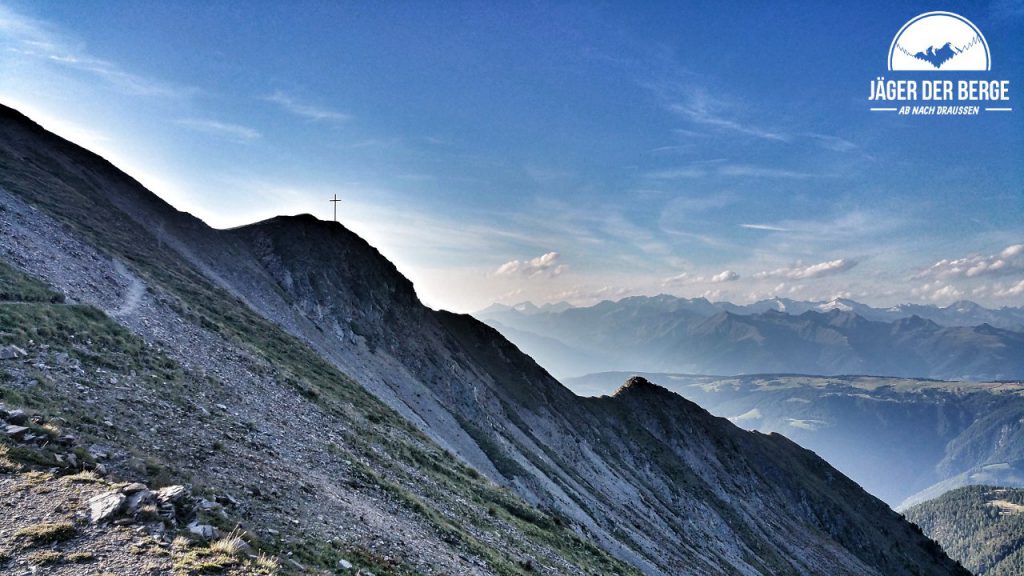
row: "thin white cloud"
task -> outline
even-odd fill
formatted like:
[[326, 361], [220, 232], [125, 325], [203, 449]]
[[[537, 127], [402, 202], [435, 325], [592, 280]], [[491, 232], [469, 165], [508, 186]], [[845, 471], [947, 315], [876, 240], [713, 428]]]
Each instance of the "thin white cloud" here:
[[277, 104], [287, 112], [315, 121], [341, 123], [351, 120], [351, 116], [347, 114], [330, 109], [310, 104], [297, 101], [292, 97], [280, 91], [278, 91], [273, 94], [265, 97], [264, 99]]
[[726, 131], [766, 140], [788, 142], [790, 137], [782, 133], [770, 130], [729, 117], [720, 110], [720, 104], [703, 90], [692, 90], [680, 101], [671, 102], [667, 106], [668, 110], [685, 118], [694, 123]]
[[727, 165], [719, 167], [719, 173], [726, 176], [743, 177], [768, 178], [793, 179], [806, 179], [815, 177], [815, 174], [799, 171], [778, 168], [747, 165]]
[[722, 272], [708, 276], [702, 275], [693, 275], [687, 272], [683, 272], [673, 276], [663, 279], [660, 284], [664, 287], [693, 285], [711, 283], [723, 283], [732, 282], [738, 280], [741, 276], [737, 273], [731, 270], [724, 270]]
[[517, 276], [531, 278], [540, 276], [549, 277], [557, 276], [564, 272], [569, 267], [557, 263], [560, 257], [560, 253], [552, 251], [529, 260], [511, 260], [501, 265], [494, 273], [496, 276]]
[[252, 128], [236, 124], [228, 123], [210, 119], [199, 119], [192, 118], [178, 120], [177, 124], [196, 131], [239, 142], [249, 142], [261, 138], [260, 132]]
[[702, 169], [690, 167], [678, 168], [654, 171], [645, 175], [649, 178], [659, 180], [669, 180], [688, 179], [701, 178], [707, 175], [706, 171]]
[[816, 142], [823, 148], [837, 152], [851, 152], [859, 147], [852, 142], [839, 137], [815, 133], [807, 133], [806, 136]]
[[786, 232], [790, 230], [784, 227], [766, 224], [740, 224], [740, 227], [748, 229], [765, 231]]
[[695, 179], [714, 176], [725, 177], [743, 177], [800, 180], [820, 177], [820, 174], [782, 168], [744, 164], [732, 164], [720, 163], [710, 163], [658, 170], [647, 173], [645, 177], [649, 179], [663, 181]]
[[197, 88], [178, 85], [129, 72], [114, 62], [93, 56], [80, 47], [78, 42], [73, 41], [55, 27], [45, 22], [29, 18], [4, 6], [0, 6], [0, 39], [7, 49], [22, 58], [33, 58], [40, 62], [89, 74], [99, 78], [118, 91], [132, 95], [168, 97], [186, 97], [194, 95], [198, 92]]
[[691, 282], [692, 278], [690, 274], [686, 272], [682, 272], [682, 273], [666, 278], [662, 281], [662, 286], [669, 286], [687, 284]]
[[1015, 244], [1006, 247], [998, 253], [989, 255], [979, 254], [953, 259], [943, 259], [936, 262], [931, 266], [915, 275], [914, 278], [972, 278], [984, 276], [994, 276], [1020, 273], [1024, 272], [1024, 244]]
[[798, 263], [792, 266], [779, 268], [754, 274], [754, 278], [759, 279], [775, 278], [804, 279], [817, 278], [842, 273], [856, 266], [858, 262], [851, 259], [841, 258], [835, 260], [806, 265]]

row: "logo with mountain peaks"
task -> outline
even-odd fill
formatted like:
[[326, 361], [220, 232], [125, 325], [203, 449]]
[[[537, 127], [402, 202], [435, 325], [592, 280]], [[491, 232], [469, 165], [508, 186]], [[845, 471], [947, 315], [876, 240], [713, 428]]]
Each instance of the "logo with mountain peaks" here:
[[991, 71], [991, 58], [988, 44], [980, 30], [969, 20], [953, 12], [935, 11], [919, 15], [907, 22], [894, 37], [889, 50], [888, 67], [889, 71]]
[[[921, 14], [909, 20], [901, 27], [891, 42], [888, 55], [889, 78], [879, 74], [871, 83], [868, 98], [870, 112], [893, 113], [898, 116], [945, 117], [979, 116], [983, 113], [1012, 113], [1010, 80], [991, 77], [991, 56], [988, 43], [981, 31], [969, 20], [953, 12], [934, 11]], [[971, 71], [984, 73], [953, 76], [947, 75], [918, 75], [923, 72]]]

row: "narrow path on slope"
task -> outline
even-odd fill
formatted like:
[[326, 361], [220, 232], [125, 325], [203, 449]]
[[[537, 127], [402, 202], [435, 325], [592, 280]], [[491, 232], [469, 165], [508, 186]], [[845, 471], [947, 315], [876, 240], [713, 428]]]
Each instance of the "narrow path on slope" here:
[[137, 310], [144, 294], [146, 290], [146, 285], [133, 274], [118, 260], [114, 260], [114, 268], [119, 275], [128, 280], [129, 284], [125, 296], [124, 301], [118, 309], [112, 312], [112, 315], [119, 317], [129, 315]]

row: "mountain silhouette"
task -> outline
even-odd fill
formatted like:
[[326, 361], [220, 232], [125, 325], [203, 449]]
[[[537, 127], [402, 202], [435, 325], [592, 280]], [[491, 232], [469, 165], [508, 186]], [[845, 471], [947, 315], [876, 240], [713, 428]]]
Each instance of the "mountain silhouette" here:
[[919, 59], [930, 63], [936, 68], [940, 68], [943, 64], [954, 56], [962, 51], [953, 48], [951, 42], [947, 42], [942, 47], [937, 49], [932, 45], [924, 51], [918, 52], [913, 56]]

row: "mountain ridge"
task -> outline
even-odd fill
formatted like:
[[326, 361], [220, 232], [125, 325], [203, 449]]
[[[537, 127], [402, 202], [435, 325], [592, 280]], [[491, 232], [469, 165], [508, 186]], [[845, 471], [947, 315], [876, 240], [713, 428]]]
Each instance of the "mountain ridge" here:
[[[287, 393], [293, 406], [327, 410], [301, 430], [335, 438], [279, 455], [297, 475], [303, 463], [324, 493], [338, 493], [331, 474], [348, 475], [346, 461], [375, 467], [358, 479], [399, 495], [394, 511], [413, 510], [410, 525], [450, 535], [431, 539], [457, 573], [526, 573], [543, 564], [547, 573], [582, 572], [581, 562], [601, 559], [586, 543], [593, 543], [648, 574], [811, 573], [859, 574], [962, 573], [962, 569], [887, 507], [816, 456], [782, 437], [747, 433], [678, 396], [666, 395], [665, 407], [626, 393], [617, 399], [579, 399], [493, 329], [471, 317], [422, 307], [412, 286], [380, 253], [340, 225], [303, 217], [284, 217], [221, 232], [165, 204], [136, 183], [55, 136], [42, 137], [6, 113], [0, 131], [0, 195], [3, 201], [2, 254], [18, 269], [45, 279], [72, 300], [93, 303], [152, 345], [170, 349], [188, 373], [215, 379], [238, 402], [263, 410], [254, 426], [269, 426], [282, 416], [259, 400]], [[505, 538], [491, 545], [476, 523], [490, 523], [476, 498], [511, 498], [478, 486], [460, 460], [517, 494], [533, 507], [507, 500], [509, 534], [522, 534], [521, 545]], [[330, 521], [311, 522], [307, 538], [325, 538]], [[129, 293], [141, 294], [139, 306], [123, 307]], [[455, 491], [455, 498], [430, 489], [439, 485]], [[254, 382], [255, 397], [242, 394], [246, 382]], [[525, 565], [509, 559], [526, 556], [533, 563]], [[331, 450], [348, 455], [341, 463]]]

